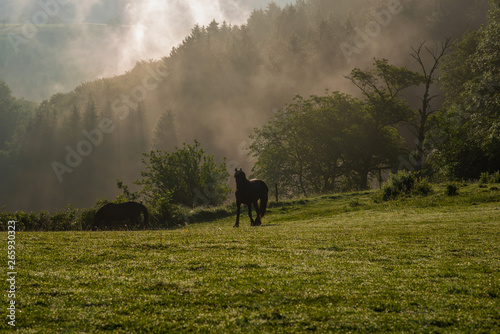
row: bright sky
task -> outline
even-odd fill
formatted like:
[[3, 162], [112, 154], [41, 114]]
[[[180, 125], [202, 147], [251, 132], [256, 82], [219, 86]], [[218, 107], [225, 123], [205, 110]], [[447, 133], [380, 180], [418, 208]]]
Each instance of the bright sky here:
[[[140, 60], [158, 59], [168, 55], [173, 47], [177, 46], [191, 31], [195, 24], [207, 26], [214, 18], [219, 23], [225, 22], [235, 25], [244, 24], [254, 9], [265, 8], [271, 0], [72, 0], [0, 0], [0, 23], [17, 23], [23, 25], [38, 25], [46, 23], [94, 23], [105, 24], [113, 20], [117, 20], [129, 28], [110, 31], [96, 38], [102, 38], [98, 43], [94, 43], [96, 35], [81, 36], [76, 40], [72, 40], [62, 49], [57, 50], [56, 55], [50, 47], [44, 51], [42, 41], [32, 37], [27, 38], [28, 47], [30, 43], [37, 45], [37, 53], [42, 57], [57, 57], [62, 69], [67, 66], [78, 69], [85, 74], [83, 81], [101, 77], [106, 77], [121, 74], [130, 69]], [[274, 0], [281, 7], [296, 0]], [[57, 86], [54, 90], [64, 89]]]

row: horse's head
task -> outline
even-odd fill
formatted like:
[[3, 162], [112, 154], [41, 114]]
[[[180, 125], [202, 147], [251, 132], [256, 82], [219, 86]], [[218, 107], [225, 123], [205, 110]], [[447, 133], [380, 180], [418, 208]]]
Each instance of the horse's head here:
[[241, 167], [238, 171], [238, 168], [235, 168], [235, 170], [234, 177], [236, 178], [241, 176], [242, 175], [244, 177], [246, 177], [244, 172], [243, 172]]
[[246, 179], [246, 175], [245, 174], [240, 167], [239, 171], [236, 167], [235, 169], [234, 178], [235, 178], [237, 186], [243, 184]]

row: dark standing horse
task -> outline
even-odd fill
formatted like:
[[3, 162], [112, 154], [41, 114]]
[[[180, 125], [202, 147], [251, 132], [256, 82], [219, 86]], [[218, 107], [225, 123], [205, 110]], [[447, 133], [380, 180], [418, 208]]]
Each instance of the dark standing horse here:
[[[263, 180], [248, 180], [240, 167], [240, 170], [236, 169], [234, 176], [236, 181], [237, 189], [235, 195], [236, 195], [237, 209], [237, 218], [234, 227], [239, 227], [240, 207], [242, 203], [248, 205], [248, 212], [251, 222], [251, 226], [257, 226], [261, 225], [261, 218], [265, 215], [268, 199], [268, 187]], [[255, 208], [257, 215], [255, 222], [252, 218], [252, 203]], [[257, 205], [260, 199], [260, 207]]]
[[139, 203], [133, 202], [126, 202], [118, 204], [113, 203], [109, 203], [100, 208], [97, 212], [94, 218], [94, 229], [98, 228], [113, 227], [117, 222], [121, 223], [126, 220], [130, 220], [130, 226], [137, 226], [139, 223], [139, 217], [142, 212], [144, 219], [143, 227], [145, 230], [148, 225], [148, 212], [145, 206]]

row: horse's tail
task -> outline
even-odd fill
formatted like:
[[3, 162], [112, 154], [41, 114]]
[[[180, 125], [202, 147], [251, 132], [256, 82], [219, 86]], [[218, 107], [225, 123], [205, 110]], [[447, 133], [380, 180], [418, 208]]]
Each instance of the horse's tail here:
[[260, 217], [264, 217], [264, 216], [266, 212], [268, 200], [268, 189], [266, 185], [265, 190], [266, 191], [264, 191], [260, 200], [260, 210], [259, 208], [260, 213]]
[[147, 208], [143, 205], [141, 203], [141, 208], [144, 218], [144, 230], [147, 226], [149, 229], [149, 216]]

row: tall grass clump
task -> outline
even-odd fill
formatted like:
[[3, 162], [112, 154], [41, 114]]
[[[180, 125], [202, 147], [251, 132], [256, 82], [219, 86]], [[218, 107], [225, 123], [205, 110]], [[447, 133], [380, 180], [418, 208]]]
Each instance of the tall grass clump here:
[[491, 174], [487, 172], [481, 173], [481, 175], [479, 181], [481, 184], [496, 183], [500, 183], [500, 171], [498, 171], [496, 172]]
[[415, 174], [407, 171], [400, 171], [395, 174], [391, 174], [387, 182], [383, 188], [383, 200], [386, 201], [397, 198], [402, 195], [409, 195], [412, 191], [414, 187], [416, 180]]
[[384, 185], [382, 199], [386, 201], [402, 196], [408, 196], [412, 194], [422, 195], [426, 196], [432, 192], [432, 187], [430, 183], [425, 180], [417, 181], [416, 173], [405, 171], [399, 171], [398, 173], [390, 175], [388, 182]]
[[420, 180], [416, 185], [414, 191], [414, 193], [426, 196], [432, 193], [432, 185], [426, 180]]

